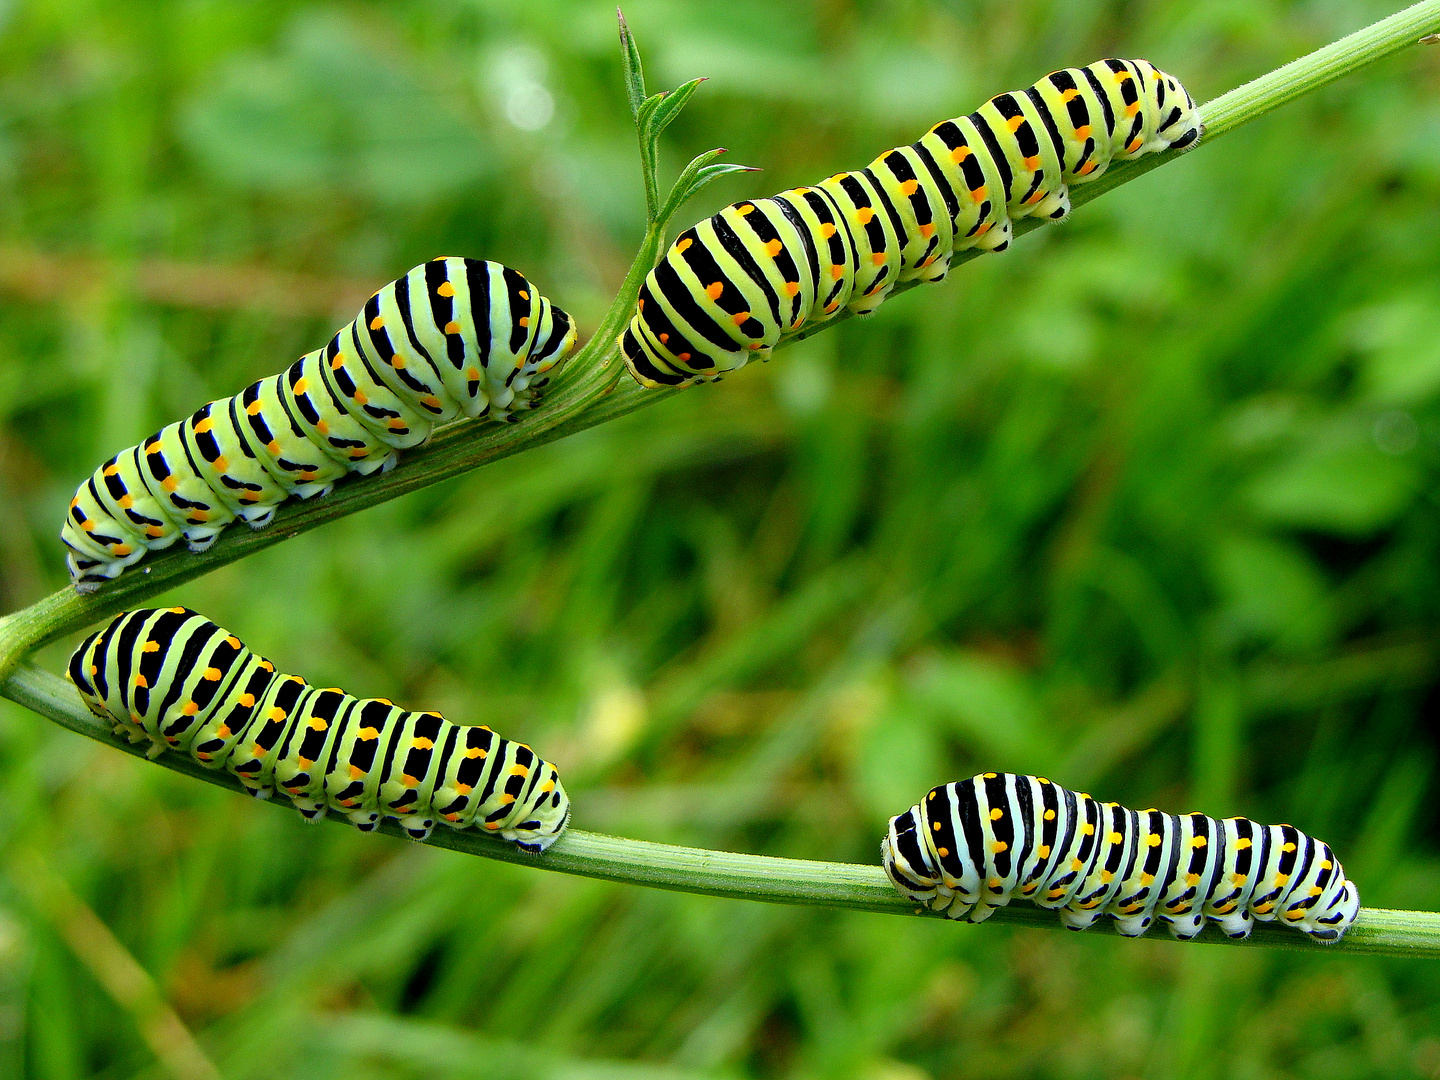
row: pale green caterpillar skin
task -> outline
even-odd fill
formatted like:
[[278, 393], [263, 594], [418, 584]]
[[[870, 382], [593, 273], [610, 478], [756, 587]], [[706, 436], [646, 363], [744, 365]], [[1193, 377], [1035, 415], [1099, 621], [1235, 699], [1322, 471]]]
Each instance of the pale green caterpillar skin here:
[[355, 319], [322, 348], [302, 357], [283, 373], [260, 380], [233, 397], [215, 401], [105, 462], [74, 495], [61, 533], [71, 577], [78, 589], [89, 592], [146, 556], [183, 538], [192, 552], [207, 550], [226, 526], [238, 519], [257, 529], [269, 524], [277, 507], [289, 497], [308, 498], [329, 493], [334, 482], [352, 472], [364, 476], [393, 469], [400, 451], [426, 443], [435, 426], [458, 417], [508, 419], [537, 404], [548, 372], [568, 354], [577, 338], [573, 321], [516, 271], [496, 263], [443, 257], [421, 265], [375, 293]]
[[913, 144], [886, 151], [866, 168], [762, 199], [735, 204], [680, 235], [640, 289], [636, 312], [619, 341], [631, 374], [646, 387], [691, 385], [768, 357], [775, 346], [844, 312], [872, 313], [899, 283], [941, 281], [957, 251], [1004, 251], [1013, 236], [1012, 221], [1029, 216], [1060, 220], [1070, 212], [1069, 185], [1095, 180], [1114, 162], [1195, 145], [1204, 130], [1193, 102], [1179, 81], [1144, 60], [1106, 59], [1084, 68], [1058, 70], [1026, 90], [997, 95], [972, 114], [943, 121]]
[[282, 674], [227, 631], [187, 608], [125, 612], [81, 644], [72, 657], [67, 673], [92, 712], [134, 743], [148, 743], [152, 759], [167, 751], [186, 754], [205, 768], [230, 771], [257, 797], [266, 798], [277, 788], [312, 822], [334, 809], [363, 831], [372, 831], [382, 818], [393, 818], [415, 839], [424, 840], [438, 821], [457, 829], [473, 827], [499, 836], [532, 853], [544, 852], [567, 827], [571, 808], [554, 766], [538, 757], [528, 746], [499, 737], [487, 727], [455, 725], [434, 712], [410, 712], [382, 699], [358, 699], [337, 689], [315, 689], [298, 676]]
[[1175, 815], [1153, 810], [1135, 811], [1060, 787], [1045, 778], [1009, 773], [987, 773], [932, 789], [917, 805], [892, 820], [881, 846], [883, 864], [894, 885], [905, 896], [953, 918], [979, 922], [1017, 897], [1056, 911], [1066, 928], [1082, 931], [1107, 914], [1123, 936], [1140, 936], [1158, 920], [1178, 939], [1190, 940], [1211, 920], [1233, 939], [1248, 938], [1255, 921], [1277, 920], [1324, 944], [1339, 941], [1359, 913], [1359, 893], [1329, 846], [1288, 825], [1261, 825], [1244, 818], [1215, 819], [1199, 813]]

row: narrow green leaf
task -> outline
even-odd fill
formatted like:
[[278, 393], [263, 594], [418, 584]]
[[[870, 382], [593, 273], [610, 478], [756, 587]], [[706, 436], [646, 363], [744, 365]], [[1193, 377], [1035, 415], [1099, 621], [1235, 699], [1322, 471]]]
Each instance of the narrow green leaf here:
[[662, 95], [663, 99], [642, 124], [642, 137], [657, 140], [666, 128], [686, 105], [700, 84], [707, 79], [700, 77], [686, 83], [666, 94]]
[[646, 99], [643, 71], [638, 46], [620, 8], [617, 7], [617, 17], [622, 48], [622, 60], [625, 71], [625, 78], [631, 110], [638, 123], [640, 110]]
[[741, 172], [759, 172], [757, 168], [729, 163], [711, 164], [717, 156], [725, 152], [724, 148], [718, 148], [700, 155], [690, 162], [673, 187], [659, 215], [659, 221], [666, 222], [689, 199], [714, 180], [723, 175]]

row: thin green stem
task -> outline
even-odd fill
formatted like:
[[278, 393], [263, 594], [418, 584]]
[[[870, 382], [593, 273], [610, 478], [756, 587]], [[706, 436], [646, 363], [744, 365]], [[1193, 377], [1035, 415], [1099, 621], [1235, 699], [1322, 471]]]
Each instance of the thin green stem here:
[[[899, 896], [879, 866], [789, 859], [660, 844], [571, 829], [543, 856], [531, 856], [478, 831], [440, 828], [425, 842], [429, 845], [541, 869], [661, 889], [773, 903], [827, 907], [932, 918], [940, 917]], [[1340, 944], [1321, 947], [1294, 930], [1270, 924], [1258, 924], [1246, 945], [1328, 952], [1359, 952], [1420, 958], [1440, 958], [1440, 913], [1365, 908]], [[77, 733], [143, 758], [143, 748], [119, 741], [109, 733], [109, 725], [88, 712], [71, 686], [57, 676], [26, 664], [16, 669], [6, 685], [7, 696]], [[167, 753], [156, 764], [239, 793], [245, 789], [229, 773], [205, 769], [185, 756]], [[1042, 929], [1062, 929], [1057, 916], [1024, 902], [996, 911], [992, 921]], [[1237, 944], [1211, 927], [1198, 940], [1218, 944]], [[1094, 932], [1115, 934], [1111, 921], [1101, 920]], [[403, 835], [392, 821], [381, 828], [394, 837]]]

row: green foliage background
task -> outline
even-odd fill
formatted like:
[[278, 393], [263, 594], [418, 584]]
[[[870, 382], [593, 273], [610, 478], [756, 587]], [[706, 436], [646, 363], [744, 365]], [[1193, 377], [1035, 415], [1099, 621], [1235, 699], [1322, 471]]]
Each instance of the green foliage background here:
[[[174, 591], [292, 671], [524, 737], [561, 766], [582, 827], [650, 839], [823, 859], [873, 862], [884, 821], [933, 784], [985, 768], [1036, 771], [1130, 804], [1287, 820], [1334, 842], [1369, 905], [1440, 908], [1435, 759], [1440, 571], [1440, 50], [1411, 50], [1154, 173], [1018, 245], [721, 383], [334, 524]], [[1102, 939], [679, 896], [562, 877], [320, 826], [107, 751], [0, 703], [0, 1076], [161, 1076], [137, 1024], [97, 983], [97, 965], [30, 871], [38, 864], [63, 877], [155, 978], [226, 1077], [472, 1078], [1440, 1077], [1440, 971], [1421, 963]], [[116, 448], [316, 346], [375, 287], [436, 253], [510, 262], [593, 329], [640, 236], [644, 202], [607, 2], [52, 0], [0, 5], [0, 590], [7, 611], [63, 585], [58, 523], [73, 486]], [[654, 87], [712, 76], [667, 138], [670, 170], [717, 142], [766, 173], [722, 180], [679, 218], [848, 168], [1001, 90], [1103, 55], [1145, 55], [1205, 99], [1390, 11], [1387, 2], [769, 0], [635, 0], [627, 6]]]

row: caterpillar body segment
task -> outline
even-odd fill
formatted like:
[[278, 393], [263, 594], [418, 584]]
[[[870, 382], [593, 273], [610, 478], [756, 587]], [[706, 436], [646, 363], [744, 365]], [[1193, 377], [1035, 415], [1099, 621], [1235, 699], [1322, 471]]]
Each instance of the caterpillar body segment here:
[[1329, 846], [1288, 825], [1261, 825], [1244, 818], [1215, 819], [1198, 813], [1168, 814], [1153, 809], [1135, 811], [1060, 787], [1045, 778], [1009, 773], [987, 773], [932, 789], [915, 807], [892, 819], [880, 849], [885, 870], [900, 893], [955, 919], [979, 922], [1017, 897], [1056, 911], [1065, 927], [1081, 931], [1108, 914], [1123, 936], [1140, 936], [1159, 921], [1179, 940], [1195, 938], [1208, 920], [1234, 939], [1248, 938], [1255, 921], [1279, 921], [1322, 943], [1338, 942], [1359, 913], [1358, 891]]
[[631, 374], [646, 387], [683, 386], [716, 378], [755, 359], [767, 359], [773, 348], [806, 328], [848, 313], [872, 313], [899, 283], [941, 281], [956, 251], [1004, 251], [1013, 236], [1013, 221], [1031, 216], [1060, 220], [1070, 212], [1069, 185], [1094, 180], [1113, 162], [1195, 145], [1203, 129], [1193, 102], [1179, 81], [1144, 60], [1105, 59], [1087, 67], [1054, 72], [1026, 90], [998, 95], [967, 116], [942, 121], [913, 144], [887, 150], [865, 168], [766, 198], [735, 204], [681, 234], [643, 284], [635, 313], [619, 341]]
[[71, 577], [78, 589], [88, 592], [145, 557], [182, 539], [192, 551], [204, 551], [235, 519], [263, 529], [284, 500], [324, 495], [346, 474], [370, 475], [393, 468], [401, 451], [426, 443], [436, 425], [457, 418], [508, 419], [537, 404], [548, 374], [574, 347], [574, 322], [516, 271], [496, 263], [443, 257], [421, 265], [375, 293], [354, 320], [323, 347], [302, 357], [283, 373], [256, 381], [233, 397], [215, 401], [105, 462], [76, 492], [61, 531]]
[[383, 818], [394, 818], [415, 840], [425, 839], [438, 821], [457, 829], [472, 827], [500, 836], [528, 852], [543, 852], [563, 832], [569, 821], [569, 802], [555, 768], [525, 745], [498, 736], [487, 727], [452, 724], [437, 713], [407, 711], [384, 699], [360, 699], [334, 688], [315, 688], [298, 676], [281, 673], [227, 631], [187, 608], [137, 610], [122, 614], [81, 644], [71, 658], [67, 674], [93, 712], [134, 743], [147, 743], [150, 758], [168, 752], [186, 754], [205, 768], [230, 771], [258, 798], [281, 790], [308, 820], [317, 820], [333, 809], [363, 831], [372, 831]]

